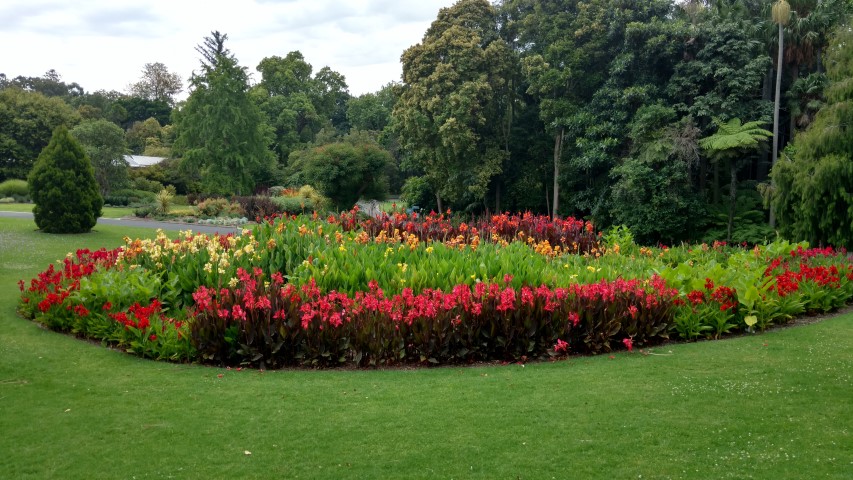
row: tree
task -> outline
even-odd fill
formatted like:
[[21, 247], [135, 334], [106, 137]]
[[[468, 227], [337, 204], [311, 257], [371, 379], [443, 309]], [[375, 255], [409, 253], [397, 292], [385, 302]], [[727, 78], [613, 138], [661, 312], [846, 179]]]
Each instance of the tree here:
[[141, 79], [137, 82], [130, 85], [128, 89], [131, 95], [139, 97], [148, 100], [165, 102], [171, 106], [175, 105], [175, 96], [183, 89], [183, 85], [180, 75], [169, 72], [168, 68], [162, 63], [146, 63], [143, 68]]
[[267, 122], [273, 130], [273, 140], [271, 147], [278, 157], [279, 164], [284, 167], [291, 152], [317, 140], [316, 136], [322, 129], [334, 127], [336, 134], [347, 131], [346, 103], [349, 98], [348, 88], [344, 76], [326, 66], [312, 76], [313, 68], [299, 51], [291, 51], [284, 57], [274, 56], [264, 58], [256, 68], [261, 74], [261, 82], [253, 88], [252, 98], [266, 116]]
[[46, 97], [40, 93], [24, 91], [18, 88], [12, 87], [0, 91], [0, 181], [10, 178], [25, 178], [42, 150], [48, 144], [53, 130], [62, 125], [70, 128], [80, 120], [79, 115], [60, 99], [55, 97]]
[[160, 100], [151, 100], [139, 97], [131, 96], [123, 96], [114, 101], [114, 105], [124, 113], [121, 126], [126, 129], [136, 122], [141, 122], [153, 117], [162, 125], [170, 124], [173, 110], [166, 101]]
[[[632, 135], [635, 147], [633, 153], [611, 171], [616, 182], [611, 192], [610, 207], [613, 223], [628, 226], [639, 242], [648, 243], [664, 242], [669, 244], [689, 239], [697, 223], [698, 199], [691, 187], [690, 179], [691, 167], [698, 160], [697, 129], [689, 116], [679, 122], [671, 123], [647, 133], [641, 129], [635, 129]], [[644, 107], [646, 111], [637, 114], [646, 117], [656, 116], [650, 123], [668, 122], [676, 115], [671, 108]]]
[[383, 200], [388, 192], [387, 168], [393, 163], [393, 159], [389, 153], [374, 142], [361, 141], [356, 143], [339, 142], [294, 152], [290, 156], [290, 169], [296, 176], [296, 183], [306, 183], [312, 185], [333, 201], [337, 209], [350, 209], [361, 197]]
[[[674, 75], [665, 87], [669, 100], [679, 114], [692, 116], [697, 125], [707, 137], [713, 129], [715, 117], [724, 123], [734, 118], [752, 118], [768, 124], [772, 119], [773, 103], [762, 95], [762, 85], [772, 63], [759, 38], [761, 21], [748, 16], [734, 4], [727, 3], [710, 12], [706, 12], [701, 22], [690, 30], [691, 36], [687, 38], [683, 58], [676, 66]], [[709, 164], [710, 156], [703, 156], [699, 164], [698, 187], [700, 194], [706, 195], [709, 166], [712, 170], [710, 204], [722, 203], [721, 184], [727, 183], [720, 180], [721, 169], [724, 162], [715, 161]], [[762, 157], [754, 156], [756, 162]]]
[[192, 76], [190, 83], [191, 92], [184, 107], [176, 117], [177, 138], [175, 144], [176, 151], [182, 153], [184, 166], [202, 173], [202, 188], [206, 193], [237, 194], [252, 193], [257, 180], [270, 177], [272, 157], [266, 146], [269, 142], [261, 112], [248, 96], [248, 76], [245, 68], [238, 65], [237, 60], [224, 45], [228, 35], [215, 31], [196, 50], [202, 55], [201, 72]]
[[49, 69], [42, 77], [30, 77], [18, 76], [11, 80], [0, 82], [0, 88], [17, 87], [27, 91], [40, 93], [48, 97], [60, 97], [68, 99], [80, 96], [84, 94], [84, 90], [79, 84], [75, 83], [67, 84], [61, 80], [61, 76], [53, 69]]
[[632, 113], [645, 101], [654, 102], [659, 93], [659, 85], [665, 82], [672, 70], [673, 49], [677, 49], [678, 32], [671, 28], [672, 3], [661, 0], [627, 2], [612, 0], [563, 1], [545, 0], [510, 0], [505, 3], [510, 25], [516, 24], [518, 42], [521, 52], [526, 91], [533, 101], [552, 146], [548, 161], [552, 165], [553, 201], [550, 211], [555, 215], [568, 213], [593, 214], [609, 193], [610, 170], [616, 157], [627, 152], [625, 129]]
[[99, 193], [92, 166], [83, 148], [70, 134], [67, 128], [60, 126], [54, 131], [49, 143], [41, 153], [28, 178], [30, 193], [35, 205], [33, 212], [36, 225], [45, 233], [82, 233], [90, 231], [102, 213], [103, 199]]
[[127, 145], [134, 154], [141, 155], [145, 150], [148, 143], [154, 140], [159, 140], [162, 130], [160, 123], [153, 117], [141, 122], [135, 122], [127, 129], [126, 134]]
[[737, 197], [737, 174], [739, 165], [738, 158], [757, 149], [762, 142], [771, 137], [773, 133], [759, 127], [767, 122], [753, 121], [742, 124], [740, 119], [735, 118], [725, 123], [716, 118], [714, 121], [718, 128], [717, 133], [699, 140], [699, 145], [717, 162], [728, 160], [730, 169], [730, 198], [727, 237], [727, 241], [731, 241], [732, 236], [733, 222]]
[[771, 173], [775, 185], [770, 192], [770, 202], [777, 216], [778, 226], [782, 235], [793, 240], [806, 239], [814, 243], [853, 247], [853, 136], [853, 46], [853, 32], [848, 24], [838, 29], [827, 53], [827, 74], [830, 84], [826, 91], [826, 102], [808, 128], [796, 136], [793, 143], [777, 162]]
[[443, 209], [443, 201], [462, 202], [463, 206], [483, 204], [492, 179], [501, 173], [507, 156], [503, 140], [503, 120], [506, 113], [502, 108], [501, 93], [506, 93], [505, 86], [512, 55], [509, 45], [498, 37], [495, 9], [484, 0], [461, 0], [452, 7], [442, 9], [420, 43], [406, 50], [403, 55], [403, 82], [393, 113], [403, 150], [408, 153], [410, 166], [421, 171], [436, 194], [439, 209]]
[[126, 184], [128, 177], [128, 165], [124, 158], [128, 150], [125, 140], [125, 132], [115, 124], [106, 120], [101, 119], [83, 122], [72, 129], [70, 133], [83, 147], [93, 166], [95, 178], [98, 183], [101, 195], [107, 197], [113, 189], [120, 188]]
[[[784, 0], [779, 0], [772, 6], [772, 21], [778, 25], [778, 47], [775, 90], [774, 104], [772, 153], [771, 162], [771, 169], [778, 157], [779, 137], [779, 115], [781, 100], [781, 84], [782, 78], [784, 42], [783, 27], [790, 21], [790, 5]], [[771, 207], [770, 216], [770, 225], [772, 228], [775, 224], [775, 215]]]
[[351, 98], [345, 76], [327, 66], [320, 69], [314, 77], [315, 90], [313, 100], [316, 110], [321, 117], [329, 120], [332, 126], [340, 133], [345, 133], [349, 128], [346, 116], [347, 101]]
[[388, 84], [375, 93], [367, 93], [360, 96], [350, 98], [347, 102], [347, 111], [346, 116], [351, 128], [359, 130], [380, 132], [384, 130], [391, 120], [391, 115], [395, 102], [395, 98], [393, 92], [393, 84]]

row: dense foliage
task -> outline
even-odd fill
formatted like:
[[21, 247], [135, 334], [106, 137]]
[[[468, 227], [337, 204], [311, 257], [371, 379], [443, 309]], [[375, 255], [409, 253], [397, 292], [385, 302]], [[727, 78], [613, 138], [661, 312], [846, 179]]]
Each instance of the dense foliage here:
[[545, 217], [500, 215], [467, 223], [437, 215], [426, 217], [397, 213], [377, 221], [348, 213], [322, 220], [315, 216], [286, 217], [263, 223], [239, 236], [209, 236], [184, 233], [172, 241], [161, 232], [155, 239], [126, 239], [126, 246], [110, 251], [78, 251], [28, 283], [22, 282], [21, 312], [55, 329], [104, 340], [143, 356], [261, 367], [463, 363], [485, 360], [522, 361], [646, 346], [674, 336], [685, 340], [761, 330], [807, 312], [827, 312], [853, 300], [853, 262], [847, 252], [779, 242], [743, 250], [719, 244], [652, 249], [635, 245], [629, 230], [617, 229], [601, 237], [588, 222], [570, 219], [553, 222]]
[[128, 150], [125, 137], [125, 132], [115, 124], [106, 120], [101, 119], [85, 121], [73, 128], [70, 133], [83, 147], [92, 164], [101, 195], [105, 197], [109, 195], [112, 190], [126, 186], [128, 179], [127, 162], [124, 157]]
[[265, 129], [259, 109], [250, 100], [248, 94], [248, 76], [244, 67], [239, 66], [236, 59], [224, 45], [228, 35], [213, 32], [198, 49], [202, 56], [201, 73], [192, 77], [190, 84], [191, 92], [186, 104], [177, 117], [177, 132], [176, 146], [183, 155], [185, 165], [200, 172], [202, 187], [205, 192], [224, 194], [251, 194], [258, 179], [269, 176], [272, 158], [266, 147]]
[[773, 178], [776, 184], [771, 203], [775, 209], [780, 228], [786, 236], [804, 238], [815, 242], [849, 246], [853, 245], [853, 165], [853, 58], [853, 33], [849, 29], [839, 31], [830, 49], [827, 61], [827, 75], [830, 83], [826, 93], [826, 104], [818, 113], [809, 128], [797, 136], [789, 148], [778, 161], [773, 172]]
[[54, 131], [50, 142], [41, 153], [28, 178], [30, 194], [35, 204], [33, 213], [36, 224], [42, 231], [49, 233], [75, 233], [88, 232], [94, 226], [101, 215], [103, 203], [90, 161], [80, 144], [73, 138], [65, 127], [60, 126]]
[[[420, 41], [401, 54], [403, 77], [374, 93], [352, 97], [345, 77], [328, 66], [316, 70], [300, 51], [264, 57], [256, 66], [258, 82], [249, 86], [248, 72], [224, 46], [226, 35], [217, 32], [198, 48], [203, 66], [190, 82], [187, 102], [174, 102], [182, 83], [160, 63], [147, 63], [130, 93], [90, 92], [50, 71], [41, 77], [0, 78], [0, 179], [25, 177], [53, 127], [97, 120], [119, 125], [133, 154], [174, 158], [130, 177], [174, 186], [178, 194], [254, 195], [275, 184], [297, 189], [307, 181], [330, 197], [339, 187], [332, 168], [317, 168], [317, 152], [347, 148], [340, 143], [372, 143], [390, 153], [393, 167], [386, 170], [388, 192], [422, 208], [479, 214], [509, 210], [587, 218], [604, 227], [626, 224], [643, 244], [722, 239], [758, 242], [773, 237], [777, 212], [779, 233], [790, 240], [849, 244], [848, 142], [844, 123], [851, 72], [848, 67], [851, 0], [726, 1], [518, 0], [460, 0], [438, 13]], [[699, 144], [736, 118], [774, 130], [768, 142], [722, 155]], [[386, 191], [366, 177], [340, 189], [347, 193], [334, 201], [349, 209], [355, 195], [381, 197]], [[759, 189], [772, 197], [773, 213], [756, 198]], [[781, 161], [772, 180], [767, 176], [776, 160]]]
[[74, 110], [60, 99], [47, 97], [39, 93], [29, 93], [16, 88], [7, 88], [0, 91], [0, 181], [10, 178], [24, 178], [28, 175], [41, 151], [47, 146], [53, 132], [58, 126], [63, 125], [70, 128], [79, 121], [79, 117]]
[[308, 184], [315, 187], [331, 200], [338, 211], [352, 207], [361, 197], [384, 200], [388, 193], [388, 181], [387, 172], [393, 161], [391, 155], [377, 144], [370, 142], [353, 143], [349, 142], [338, 142], [292, 153], [290, 157], [290, 167], [296, 177], [295, 184]]

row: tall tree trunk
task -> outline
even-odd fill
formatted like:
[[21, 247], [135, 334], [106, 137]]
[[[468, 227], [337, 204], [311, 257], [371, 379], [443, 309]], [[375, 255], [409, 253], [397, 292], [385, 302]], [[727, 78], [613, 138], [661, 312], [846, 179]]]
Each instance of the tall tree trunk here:
[[[756, 178], [760, 183], [766, 180], [769, 172], [769, 167], [772, 161], [766, 157], [769, 153], [757, 157], [758, 159]], [[762, 89], [762, 99], [766, 101], [771, 101], [773, 92], [773, 75], [774, 71], [772, 67], [769, 67], [764, 79]]]
[[555, 136], [554, 157], [554, 174], [553, 197], [553, 203], [552, 218], [555, 219], [558, 217], [559, 195], [559, 165], [562, 152], [562, 144], [564, 132], [564, 128], [561, 128]]
[[818, 47], [816, 51], [815, 59], [816, 65], [816, 73], [821, 74], [823, 73], [822, 54], [822, 48]]
[[[771, 162], [771, 169], [776, 163], [778, 156], [779, 138], [778, 140], [779, 128], [779, 118], [781, 87], [781, 81], [783, 62], [783, 26], [779, 22], [778, 29], [778, 42], [777, 65], [775, 92], [774, 117], [773, 137], [772, 140], [773, 144]], [[771, 205], [770, 212], [769, 223], [771, 228], [775, 227], [775, 213]]]
[[436, 197], [438, 212], [440, 215], [443, 211], [443, 207], [442, 200], [440, 194], [436, 193]]
[[730, 202], [728, 219], [727, 238], [727, 242], [731, 244], [732, 238], [733, 222], [735, 213], [737, 181], [737, 161], [734, 159], [730, 159], [730, 173], [731, 177], [730, 184]]
[[495, 213], [498, 214], [501, 212], [501, 182], [499, 178], [497, 184], [496, 182], [495, 204]]
[[548, 188], [547, 183], [545, 186], [545, 193], [546, 207], [546, 211], [549, 217], [553, 214], [552, 213], [550, 205], [550, 200]]
[[721, 192], [719, 176], [720, 164], [720, 160], [718, 160], [713, 163], [713, 174], [712, 197], [712, 203], [716, 204], [720, 203], [721, 199]]
[[[783, 134], [781, 139], [793, 139], [795, 134], [796, 124], [796, 120], [794, 115], [790, 115], [789, 124], [789, 128], [786, 136]], [[791, 73], [792, 85], [799, 77], [799, 68], [796, 64], [791, 67]], [[780, 145], [782, 144], [780, 141]]]

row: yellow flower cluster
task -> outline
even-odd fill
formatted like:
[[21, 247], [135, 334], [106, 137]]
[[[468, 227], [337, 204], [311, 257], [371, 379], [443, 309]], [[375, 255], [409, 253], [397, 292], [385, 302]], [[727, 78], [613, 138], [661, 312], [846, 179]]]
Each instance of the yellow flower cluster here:
[[[225, 274], [233, 259], [244, 255], [249, 256], [254, 260], [258, 259], [259, 244], [250, 231], [244, 229], [245, 236], [241, 237], [232, 236], [223, 242], [221, 237], [201, 234], [194, 234], [190, 231], [179, 231], [179, 239], [174, 241], [168, 238], [162, 230], [158, 230], [154, 239], [136, 239], [124, 238], [125, 244], [124, 250], [118, 255], [118, 262], [125, 262], [129, 264], [142, 264], [149, 260], [155, 268], [163, 268], [165, 264], [170, 264], [186, 258], [188, 254], [194, 256], [200, 252], [206, 252], [207, 258], [202, 270], [211, 273], [215, 270], [218, 274]], [[266, 246], [271, 249], [275, 247], [275, 241], [271, 239]], [[239, 242], [242, 246], [237, 248]]]
[[492, 233], [491, 240], [492, 242], [501, 247], [506, 247], [510, 244], [509, 243], [496, 233]]
[[552, 258], [557, 257], [565, 253], [559, 245], [555, 247], [551, 247], [549, 240], [544, 240], [534, 245], [534, 251], [539, 254]]

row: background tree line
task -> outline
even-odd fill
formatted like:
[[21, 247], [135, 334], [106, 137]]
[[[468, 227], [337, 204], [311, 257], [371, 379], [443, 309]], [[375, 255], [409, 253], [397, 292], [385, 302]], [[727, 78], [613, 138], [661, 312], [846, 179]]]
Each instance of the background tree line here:
[[[88, 150], [103, 193], [134, 180], [173, 184], [181, 193], [246, 194], [274, 186], [315, 185], [344, 208], [353, 198], [401, 193], [409, 205], [466, 212], [525, 211], [592, 218], [601, 226], [626, 224], [643, 243], [716, 239], [755, 242], [775, 236], [774, 227], [792, 237], [851, 245], [853, 183], [849, 123], [850, 41], [851, 0], [788, 0], [784, 22], [771, 14], [772, 2], [753, 0], [686, 1], [564, 0], [462, 0], [440, 12], [420, 42], [402, 53], [403, 81], [357, 97], [351, 96], [344, 76], [327, 66], [316, 71], [300, 51], [266, 57], [250, 73], [226, 47], [227, 34], [214, 32], [197, 47], [202, 62], [189, 81], [187, 99], [176, 101], [182, 82], [161, 64], [146, 64], [139, 82], [128, 87], [128, 92], [86, 92], [77, 83], [65, 84], [53, 70], [38, 78], [0, 76], [0, 178], [24, 178], [56, 125], [67, 125]], [[164, 165], [128, 176], [117, 156], [120, 151], [171, 158]], [[779, 224], [771, 227], [768, 206], [772, 204]], [[833, 149], [818, 148], [831, 133]], [[780, 115], [774, 129], [774, 102], [778, 99]], [[781, 154], [771, 176], [775, 146]]]
[[[847, 39], [853, 5], [849, 0], [793, 0], [775, 3], [788, 12], [783, 21], [772, 14], [773, 2], [742, 0], [703, 1], [539, 0], [506, 0], [491, 5], [483, 0], [463, 0], [441, 11], [421, 42], [403, 53], [403, 83], [398, 86], [391, 124], [402, 150], [402, 166], [415, 177], [408, 179], [403, 192], [432, 207], [474, 211], [527, 210], [593, 218], [600, 226], [627, 224], [641, 241], [670, 243], [685, 240], [722, 240], [756, 242], [776, 236], [764, 201], [779, 211], [779, 231], [794, 238], [850, 245], [853, 210], [853, 150], [848, 142], [850, 98], [841, 92], [850, 82], [850, 71], [844, 68], [853, 46]], [[826, 142], [829, 131], [835, 140], [831, 173], [818, 182], [821, 151], [807, 154], [795, 147], [813, 135]], [[773, 141], [779, 146], [780, 171], [793, 168], [808, 175], [771, 176]], [[781, 109], [777, 135], [771, 135], [776, 85]], [[788, 178], [810, 180], [795, 199], [789, 191]], [[827, 116], [830, 109], [836, 113], [831, 126], [809, 128]]]

